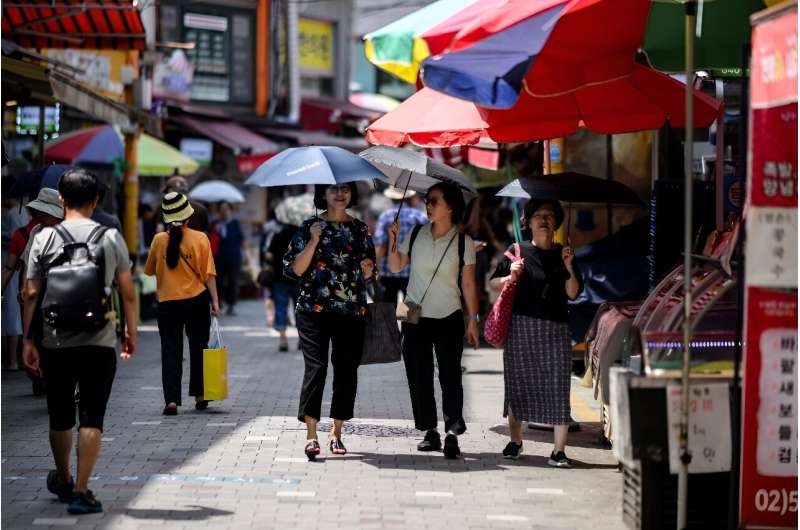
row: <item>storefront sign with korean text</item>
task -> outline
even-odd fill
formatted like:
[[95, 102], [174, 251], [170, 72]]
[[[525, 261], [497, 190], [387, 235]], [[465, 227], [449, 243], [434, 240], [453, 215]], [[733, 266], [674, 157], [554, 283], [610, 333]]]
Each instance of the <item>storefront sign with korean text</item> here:
[[798, 521], [797, 467], [798, 463], [797, 378], [798, 365], [797, 322], [797, 111], [797, 4], [788, 4], [753, 15], [750, 129], [748, 156], [747, 239], [745, 257], [744, 378], [740, 498], [740, 525], [744, 528], [796, 528]]

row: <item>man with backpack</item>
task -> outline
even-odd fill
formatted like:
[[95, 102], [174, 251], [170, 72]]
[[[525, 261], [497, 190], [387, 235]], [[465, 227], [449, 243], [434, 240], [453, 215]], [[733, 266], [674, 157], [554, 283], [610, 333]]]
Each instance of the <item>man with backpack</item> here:
[[[136, 348], [136, 303], [127, 247], [120, 233], [91, 221], [91, 215], [97, 204], [97, 181], [94, 175], [81, 169], [65, 172], [59, 183], [59, 193], [65, 209], [65, 218], [61, 224], [40, 230], [31, 241], [28, 255], [25, 292], [24, 329], [24, 362], [27, 370], [44, 376], [47, 389], [47, 403], [50, 422], [50, 442], [56, 466], [47, 476], [47, 487], [61, 502], [69, 503], [68, 512], [76, 514], [102, 512], [102, 505], [87, 486], [100, 449], [104, 417], [116, 369], [116, 351], [115, 317], [110, 304], [112, 282], [116, 280], [125, 310], [126, 322], [121, 359], [130, 359]], [[72, 430], [75, 424], [75, 386], [80, 385], [77, 476], [74, 483], [70, 471], [70, 452], [72, 445]]]

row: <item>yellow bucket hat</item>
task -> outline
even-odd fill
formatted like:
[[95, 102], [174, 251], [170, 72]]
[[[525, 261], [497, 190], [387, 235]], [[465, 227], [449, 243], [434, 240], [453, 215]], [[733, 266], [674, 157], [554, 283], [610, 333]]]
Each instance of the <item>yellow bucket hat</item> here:
[[168, 224], [183, 222], [189, 219], [194, 211], [185, 194], [175, 192], [171, 192], [164, 195], [161, 206], [164, 222]]

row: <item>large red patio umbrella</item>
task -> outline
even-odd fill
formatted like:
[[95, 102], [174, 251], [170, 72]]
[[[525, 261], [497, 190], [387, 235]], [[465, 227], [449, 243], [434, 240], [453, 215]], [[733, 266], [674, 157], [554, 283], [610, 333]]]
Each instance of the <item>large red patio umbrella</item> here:
[[[670, 77], [635, 63], [629, 76], [604, 83], [587, 86], [560, 96], [535, 96], [525, 90], [513, 108], [506, 110], [482, 108], [468, 101], [452, 97], [425, 87], [410, 97], [396, 109], [374, 122], [367, 130], [366, 137], [370, 143], [398, 146], [408, 142], [425, 147], [441, 147], [476, 144], [483, 135], [497, 142], [519, 142], [549, 139], [573, 134], [580, 125], [600, 134], [615, 134], [660, 128], [668, 121], [675, 128], [685, 126], [684, 85]], [[693, 122], [696, 128], [708, 126], [716, 119], [720, 110], [720, 102], [695, 90]]]
[[546, 96], [555, 96], [596, 84], [604, 84], [630, 76], [634, 68], [636, 54], [644, 35], [651, 4], [650, 0], [506, 0], [502, 5], [481, 13], [455, 35], [449, 46], [443, 53], [430, 57], [423, 62], [422, 78], [426, 86], [489, 108], [506, 109], [514, 107], [525, 92]]

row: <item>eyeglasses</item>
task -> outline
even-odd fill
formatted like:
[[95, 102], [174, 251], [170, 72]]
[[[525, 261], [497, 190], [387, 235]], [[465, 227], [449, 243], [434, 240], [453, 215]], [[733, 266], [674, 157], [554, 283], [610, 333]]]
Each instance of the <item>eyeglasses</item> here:
[[434, 197], [428, 198], [430, 197], [425, 197], [424, 200], [425, 203], [435, 208], [439, 203], [439, 199], [438, 197]]
[[350, 185], [342, 184], [344, 185], [332, 185], [327, 187], [326, 191], [334, 194], [339, 193], [350, 193], [352, 189], [348, 186]]

